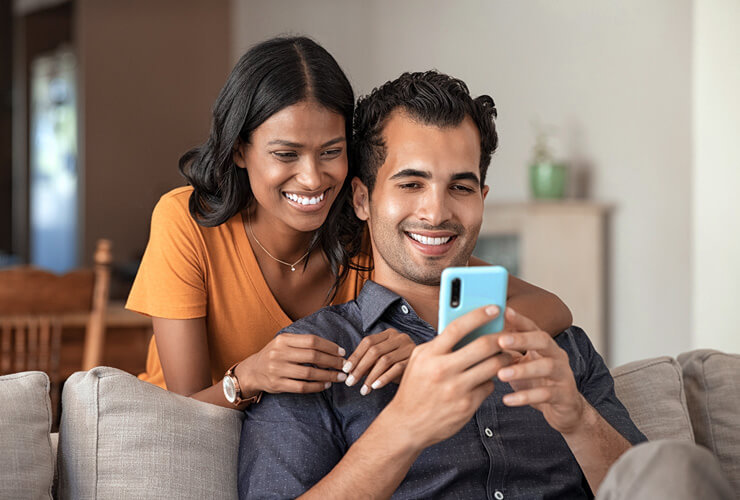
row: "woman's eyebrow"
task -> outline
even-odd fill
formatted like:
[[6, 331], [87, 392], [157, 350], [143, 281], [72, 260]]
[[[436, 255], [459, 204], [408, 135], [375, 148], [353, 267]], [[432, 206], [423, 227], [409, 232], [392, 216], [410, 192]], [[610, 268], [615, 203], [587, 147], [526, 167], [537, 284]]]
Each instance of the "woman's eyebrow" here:
[[[274, 139], [276, 140], [269, 141], [266, 145], [277, 145], [295, 148], [300, 148], [305, 146], [303, 144], [281, 139]], [[340, 136], [323, 143], [319, 148], [324, 148], [334, 144], [346, 141], [344, 136]]]

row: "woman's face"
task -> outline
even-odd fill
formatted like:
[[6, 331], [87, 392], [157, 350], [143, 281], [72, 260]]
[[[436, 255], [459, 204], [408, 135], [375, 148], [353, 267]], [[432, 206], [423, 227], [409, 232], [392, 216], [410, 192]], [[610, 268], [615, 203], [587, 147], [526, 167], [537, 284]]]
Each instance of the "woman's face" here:
[[247, 170], [251, 187], [256, 201], [253, 219], [275, 224], [281, 222], [292, 229], [303, 232], [314, 231], [322, 225], [343, 184], [348, 171], [347, 148], [344, 117], [312, 101], [303, 101], [277, 112], [260, 125], [252, 134], [250, 144], [241, 144], [233, 156], [237, 165]]

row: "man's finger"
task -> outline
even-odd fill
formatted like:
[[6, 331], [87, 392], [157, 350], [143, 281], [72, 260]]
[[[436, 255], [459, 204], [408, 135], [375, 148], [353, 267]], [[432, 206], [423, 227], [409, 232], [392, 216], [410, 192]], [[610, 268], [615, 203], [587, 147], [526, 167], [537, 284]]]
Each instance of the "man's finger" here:
[[549, 386], [545, 387], [539, 387], [532, 389], [514, 392], [503, 396], [502, 400], [505, 405], [512, 407], [516, 407], [550, 402], [553, 394], [553, 386]]
[[524, 353], [528, 351], [536, 351], [545, 356], [553, 356], [560, 355], [562, 350], [552, 338], [546, 333], [540, 330], [526, 331], [515, 333], [507, 333], [499, 334], [497, 338], [499, 345], [504, 349], [509, 350], [513, 350]]
[[485, 382], [494, 378], [501, 368], [511, 365], [513, 358], [512, 354], [507, 352], [502, 352], [483, 361], [465, 371], [459, 378], [463, 389], [471, 389]]
[[529, 318], [517, 312], [510, 307], [507, 307], [505, 311], [505, 320], [510, 328], [512, 328], [516, 331], [524, 332], [525, 331], [539, 330], [539, 327]]
[[557, 365], [553, 358], [549, 357], [545, 357], [533, 361], [525, 362], [504, 368], [498, 372], [499, 379], [506, 382], [544, 378], [552, 378], [557, 372]]
[[467, 334], [493, 320], [499, 315], [500, 311], [499, 307], [495, 305], [488, 305], [473, 310], [455, 319], [430, 343], [435, 351], [440, 353], [451, 352], [454, 346]]

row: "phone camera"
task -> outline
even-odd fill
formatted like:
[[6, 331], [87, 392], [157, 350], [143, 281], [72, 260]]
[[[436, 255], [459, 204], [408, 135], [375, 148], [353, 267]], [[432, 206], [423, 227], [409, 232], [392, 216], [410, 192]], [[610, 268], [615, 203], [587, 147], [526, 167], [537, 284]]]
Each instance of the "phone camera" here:
[[454, 308], [458, 307], [460, 304], [460, 297], [461, 281], [458, 277], [452, 280], [450, 306]]

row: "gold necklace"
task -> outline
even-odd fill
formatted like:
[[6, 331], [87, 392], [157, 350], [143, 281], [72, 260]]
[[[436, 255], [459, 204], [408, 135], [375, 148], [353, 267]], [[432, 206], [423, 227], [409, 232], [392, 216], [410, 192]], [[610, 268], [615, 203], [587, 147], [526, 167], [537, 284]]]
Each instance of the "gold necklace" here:
[[296, 261], [292, 264], [285, 261], [279, 259], [274, 256], [262, 245], [256, 237], [253, 231], [251, 224], [251, 216], [248, 215], [247, 219], [249, 231], [252, 237], [261, 249], [270, 257], [274, 260], [289, 267], [293, 273], [296, 269], [295, 270], [295, 266], [307, 257], [310, 253], [310, 249], [301, 257]]

